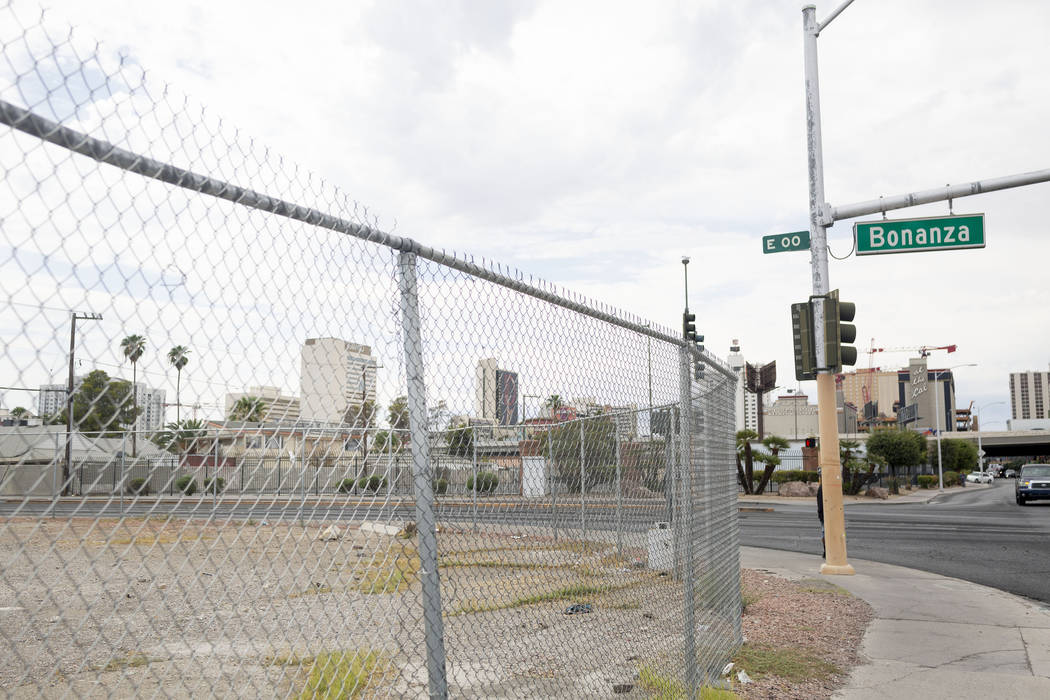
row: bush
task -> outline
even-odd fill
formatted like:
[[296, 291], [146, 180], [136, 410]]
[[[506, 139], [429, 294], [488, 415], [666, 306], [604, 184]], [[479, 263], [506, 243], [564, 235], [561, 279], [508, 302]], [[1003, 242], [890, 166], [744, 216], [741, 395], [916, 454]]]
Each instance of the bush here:
[[338, 489], [340, 493], [348, 494], [353, 492], [357, 483], [357, 480], [353, 478], [346, 478], [339, 482]]
[[918, 484], [920, 488], [924, 489], [928, 489], [934, 486], [937, 482], [937, 477], [934, 475], [918, 475]]
[[180, 478], [175, 481], [175, 489], [187, 496], [192, 495], [197, 492], [198, 486], [196, 480], [191, 476], [186, 475]]
[[206, 480], [204, 487], [204, 491], [207, 493], [217, 494], [224, 491], [225, 481], [222, 477], [213, 477]]
[[[496, 490], [499, 482], [498, 476], [494, 472], [482, 471], [477, 474], [477, 493], [490, 493]], [[474, 490], [474, 474], [468, 477], [466, 486], [469, 493]]]
[[435, 494], [442, 495], [446, 494], [448, 490], [449, 485], [449, 481], [444, 478], [438, 478], [434, 483], [433, 487]]
[[958, 485], [960, 482], [960, 476], [959, 472], [953, 471], [948, 471], [943, 473], [943, 480], [945, 486], [949, 486]]
[[819, 471], [789, 470], [778, 470], [773, 473], [771, 480], [776, 483], [780, 484], [792, 481], [800, 481], [808, 483], [819, 483], [820, 475]]
[[374, 494], [387, 485], [387, 479], [378, 475], [373, 475], [366, 477], [361, 477], [357, 482], [357, 488], [362, 491], [367, 491]]
[[127, 493], [138, 496], [142, 495], [146, 495], [150, 492], [148, 479], [142, 478], [134, 478], [128, 481], [126, 489]]

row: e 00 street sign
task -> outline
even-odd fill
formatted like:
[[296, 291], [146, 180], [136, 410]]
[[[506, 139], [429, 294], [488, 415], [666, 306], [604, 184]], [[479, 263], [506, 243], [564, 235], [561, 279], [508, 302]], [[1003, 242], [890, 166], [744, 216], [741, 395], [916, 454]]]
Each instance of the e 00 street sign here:
[[770, 253], [806, 250], [810, 249], [810, 231], [802, 231], [764, 236], [762, 240], [763, 253]]
[[972, 214], [932, 218], [859, 222], [854, 225], [857, 256], [866, 255], [977, 248], [985, 247], [984, 214]]

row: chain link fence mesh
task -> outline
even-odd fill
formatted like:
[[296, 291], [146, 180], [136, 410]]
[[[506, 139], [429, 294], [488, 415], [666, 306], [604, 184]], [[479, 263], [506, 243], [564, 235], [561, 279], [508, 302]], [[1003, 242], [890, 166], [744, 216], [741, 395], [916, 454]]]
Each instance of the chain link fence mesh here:
[[24, 3], [0, 5], [0, 171], [5, 342], [0, 355], [8, 416], [0, 432], [0, 684], [7, 697], [51, 696], [594, 697], [683, 693], [720, 682], [721, 668], [741, 643], [732, 371], [659, 327], [496, 265], [440, 252], [383, 231], [367, 210], [327, 183], [278, 157], [143, 70]]

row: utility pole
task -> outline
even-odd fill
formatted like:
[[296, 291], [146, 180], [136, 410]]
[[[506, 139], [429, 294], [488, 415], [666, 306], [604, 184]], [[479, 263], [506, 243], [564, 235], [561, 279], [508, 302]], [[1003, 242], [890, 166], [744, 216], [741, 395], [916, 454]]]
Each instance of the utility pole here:
[[[62, 496], [69, 495], [70, 485], [70, 479], [72, 471], [72, 455], [74, 399], [74, 366], [76, 327], [76, 320], [102, 320], [102, 315], [95, 313], [82, 314], [74, 311], [71, 314], [71, 322], [66, 406], [67, 418], [67, 431], [65, 449], [65, 457], [63, 465], [62, 490]], [[131, 391], [135, 391], [134, 386]]]
[[[816, 347], [818, 420], [819, 428], [819, 464], [822, 488], [826, 551], [826, 561], [821, 568], [821, 573], [847, 575], [856, 573], [847, 560], [834, 380], [834, 376], [828, 368], [826, 346], [823, 337], [826, 298], [813, 299], [813, 326], [817, 331]], [[817, 48], [817, 38], [822, 28], [853, 0], [848, 0], [822, 26], [817, 23], [815, 6], [809, 4], [803, 8], [806, 105], [809, 184], [809, 212], [810, 218], [812, 294], [816, 297], [826, 297], [829, 291], [826, 227], [829, 223], [824, 190]]]

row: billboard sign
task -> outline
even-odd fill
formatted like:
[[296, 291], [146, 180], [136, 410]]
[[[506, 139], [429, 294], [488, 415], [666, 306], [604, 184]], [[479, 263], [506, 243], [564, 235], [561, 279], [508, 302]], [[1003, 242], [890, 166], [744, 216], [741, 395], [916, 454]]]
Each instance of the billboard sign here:
[[514, 425], [518, 424], [518, 373], [502, 370], [496, 370], [496, 416], [497, 424], [504, 426]]

